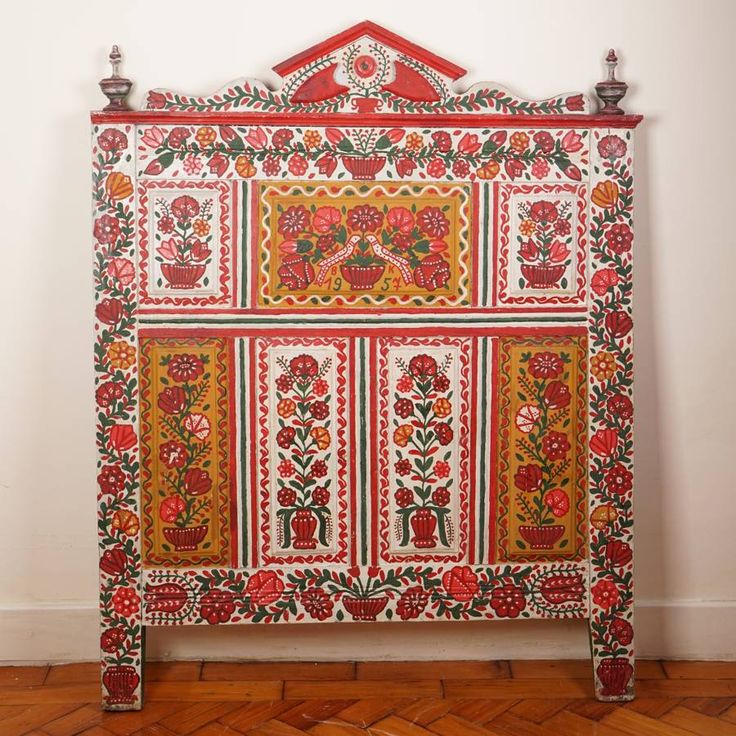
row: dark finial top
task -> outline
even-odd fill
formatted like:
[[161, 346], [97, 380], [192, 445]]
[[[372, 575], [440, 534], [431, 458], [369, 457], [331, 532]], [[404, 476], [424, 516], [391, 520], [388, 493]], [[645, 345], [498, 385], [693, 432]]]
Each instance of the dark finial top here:
[[598, 83], [595, 88], [598, 97], [604, 103], [602, 108], [599, 110], [600, 114], [622, 114], [625, 112], [617, 105], [625, 95], [629, 86], [623, 82], [616, 79], [615, 75], [615, 71], [618, 64], [618, 58], [614, 49], [611, 47], [605, 60], [608, 71], [606, 80]]
[[104, 111], [127, 110], [129, 109], [125, 99], [132, 86], [131, 80], [121, 77], [119, 71], [120, 64], [122, 56], [117, 45], [113, 45], [108, 58], [112, 68], [112, 72], [111, 76], [101, 80], [99, 84], [102, 91], [108, 99], [108, 104], [103, 109]]

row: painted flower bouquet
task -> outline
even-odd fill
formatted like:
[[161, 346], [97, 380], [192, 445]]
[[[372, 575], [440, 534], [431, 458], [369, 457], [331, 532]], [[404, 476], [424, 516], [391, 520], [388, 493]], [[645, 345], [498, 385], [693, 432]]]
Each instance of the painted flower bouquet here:
[[517, 491], [517, 519], [521, 522], [519, 533], [532, 550], [551, 550], [565, 533], [565, 526], [554, 522], [568, 513], [570, 505], [568, 477], [562, 477], [571, 465], [570, 446], [566, 429], [570, 424], [570, 406], [572, 397], [567, 385], [569, 374], [565, 367], [571, 360], [568, 354], [542, 351], [522, 353], [519, 379], [522, 389], [518, 395], [523, 404], [518, 408], [515, 418], [516, 427], [525, 435], [516, 441], [517, 464], [513, 478]]
[[536, 289], [567, 288], [567, 281], [563, 277], [570, 262], [572, 235], [572, 204], [568, 201], [558, 204], [545, 200], [522, 202], [518, 207], [519, 226], [517, 259], [521, 264], [521, 272], [524, 278], [519, 280], [519, 287]]
[[[198, 286], [212, 257], [210, 246], [211, 241], [212, 199], [206, 199], [201, 203], [196, 199], [188, 195], [182, 195], [169, 202], [162, 198], [157, 201], [154, 216], [156, 221], [155, 238], [157, 243], [155, 259], [161, 264], [161, 273], [171, 289], [191, 289]], [[204, 282], [205, 287], [208, 281], [205, 277]]]

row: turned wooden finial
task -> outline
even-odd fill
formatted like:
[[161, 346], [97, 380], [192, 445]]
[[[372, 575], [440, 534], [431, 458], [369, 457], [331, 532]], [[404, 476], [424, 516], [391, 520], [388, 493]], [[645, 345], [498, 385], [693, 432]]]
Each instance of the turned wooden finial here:
[[596, 94], [603, 103], [603, 107], [599, 111], [600, 114], [606, 114], [617, 115], [624, 114], [624, 110], [617, 105], [625, 95], [628, 88], [627, 84], [616, 79], [615, 72], [618, 63], [618, 59], [614, 49], [610, 49], [605, 61], [608, 71], [607, 79], [599, 83], [595, 86]]
[[119, 67], [122, 56], [117, 45], [113, 45], [109, 56], [109, 60], [112, 68], [112, 72], [111, 76], [100, 80], [99, 85], [103, 93], [108, 99], [108, 104], [102, 109], [105, 111], [117, 111], [130, 109], [126, 101], [126, 98], [132, 86], [132, 81], [128, 79], [121, 77], [119, 73]]

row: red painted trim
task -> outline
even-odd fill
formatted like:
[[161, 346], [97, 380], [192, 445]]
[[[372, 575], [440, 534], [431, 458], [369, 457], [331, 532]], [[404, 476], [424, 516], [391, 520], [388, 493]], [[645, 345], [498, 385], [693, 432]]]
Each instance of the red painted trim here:
[[355, 427], [356, 419], [355, 412], [358, 405], [355, 381], [355, 339], [350, 339], [348, 349], [348, 386], [347, 390], [350, 402], [349, 409], [349, 454], [352, 459], [349, 461], [350, 475], [350, 554], [349, 559], [351, 565], [359, 565], [357, 547], [357, 541], [359, 534], [359, 530], [357, 526], [357, 478], [356, 474], [357, 460], [357, 449]]
[[[476, 564], [477, 560], [476, 539], [476, 528], [478, 521], [476, 516], [477, 486], [477, 449], [478, 445], [477, 434], [478, 420], [476, 416], [474, 421], [470, 422], [471, 435], [470, 440], [470, 473], [469, 516], [468, 547], [467, 553], [469, 564]], [[471, 412], [475, 412], [478, 405], [478, 344], [477, 339], [471, 342]]]
[[181, 123], [214, 125], [221, 124], [288, 126], [304, 124], [367, 127], [388, 127], [395, 126], [418, 127], [440, 127], [456, 125], [460, 127], [475, 128], [495, 127], [509, 128], [635, 128], [644, 118], [640, 115], [588, 115], [584, 114], [552, 115], [523, 114], [511, 115], [465, 113], [392, 114], [313, 113], [204, 113], [145, 111], [127, 111], [123, 112], [91, 112], [91, 122], [98, 124], [171, 124]]
[[[491, 304], [497, 309], [498, 299], [498, 205], [499, 185], [496, 181], [492, 186], [493, 200], [493, 228], [492, 243], [493, 259], [492, 268], [490, 272], [490, 277], [492, 281], [492, 285]], [[544, 312], [547, 308], [542, 308]]]
[[459, 78], [466, 74], [466, 70], [447, 60], [411, 42], [399, 35], [369, 20], [364, 20], [339, 33], [332, 36], [281, 62], [272, 68], [278, 75], [285, 76], [316, 59], [326, 55], [366, 35], [392, 48], [415, 58], [454, 80]]
[[498, 340], [490, 340], [491, 357], [491, 428], [488, 446], [489, 460], [488, 464], [489, 472], [489, 487], [490, 491], [486, 508], [488, 515], [488, 550], [486, 563], [492, 563], [496, 561], [496, 538], [497, 530], [496, 525], [498, 505], [498, 475], [496, 450], [499, 425], [499, 399]]
[[234, 308], [238, 303], [238, 285], [239, 275], [237, 266], [240, 240], [237, 228], [238, 222], [238, 214], [240, 206], [240, 191], [242, 187], [242, 182], [233, 181], [231, 194], [232, 220], [231, 256], [232, 278], [231, 288], [232, 296], [232, 304]]
[[259, 561], [259, 531], [258, 524], [260, 517], [260, 509], [257, 494], [258, 483], [257, 466], [258, 461], [257, 454], [256, 380], [253, 374], [254, 369], [257, 369], [255, 340], [251, 340], [249, 345], [250, 387], [250, 444], [251, 466], [251, 509], [249, 517], [251, 524], [251, 567], [258, 567]]
[[[379, 565], [378, 550], [378, 517], [379, 513], [378, 506], [378, 459], [377, 454], [378, 432], [371, 432], [369, 450], [371, 459], [370, 466], [371, 470], [370, 479], [371, 495], [370, 499], [371, 511], [371, 538], [370, 565]], [[377, 397], [376, 386], [378, 381], [377, 362], [377, 343], [372, 339], [368, 344], [369, 350], [369, 374], [368, 378], [370, 414], [369, 428], [377, 428]], [[358, 331], [357, 336], [365, 337], [365, 333]]]
[[402, 306], [368, 309], [345, 307], [341, 309], [313, 307], [281, 308], [247, 308], [243, 307], [227, 308], [212, 307], [208, 308], [195, 307], [182, 310], [155, 308], [138, 309], [140, 315], [176, 316], [209, 315], [215, 317], [219, 315], [240, 315], [250, 317], [259, 316], [263, 317], [272, 316], [294, 315], [298, 309], [303, 317], [305, 311], [316, 316], [329, 316], [334, 315], [355, 317], [367, 315], [389, 316], [396, 319], [408, 315], [424, 315], [437, 316], [459, 314], [466, 316], [481, 316], [485, 314], [493, 314], [515, 316], [522, 318], [524, 314], [542, 313], [547, 314], [579, 314], [586, 317], [587, 313], [585, 306], [567, 306], [557, 305], [541, 306], [506, 305], [494, 307], [419, 307], [413, 308]]
[[480, 241], [479, 218], [479, 193], [480, 187], [478, 183], [474, 182], [471, 187], [472, 197], [472, 211], [471, 216], [472, 220], [470, 237], [471, 239], [471, 248], [470, 246], [471, 258], [470, 267], [472, 275], [471, 307], [478, 308], [479, 300], [478, 284], [479, 276], [479, 255]]
[[[250, 308], [237, 310], [245, 312], [249, 314], [256, 314], [261, 310], [257, 307], [258, 301], [258, 282], [260, 277], [259, 270], [259, 249], [260, 243], [259, 220], [259, 196], [257, 192], [258, 187], [256, 181], [250, 186], [251, 192], [250, 215], [250, 237], [249, 241], [251, 262], [251, 283]], [[244, 258], [248, 255], [244, 253]]]
[[226, 344], [228, 367], [229, 414], [228, 421], [229, 445], [229, 470], [230, 474], [229, 483], [230, 505], [230, 542], [231, 548], [230, 552], [231, 564], [236, 567], [238, 561], [238, 554], [239, 542], [238, 535], [239, 521], [237, 509], [238, 480], [236, 459], [237, 455], [236, 438], [236, 413], [235, 398], [237, 394], [235, 382], [235, 345], [233, 339], [228, 339]]

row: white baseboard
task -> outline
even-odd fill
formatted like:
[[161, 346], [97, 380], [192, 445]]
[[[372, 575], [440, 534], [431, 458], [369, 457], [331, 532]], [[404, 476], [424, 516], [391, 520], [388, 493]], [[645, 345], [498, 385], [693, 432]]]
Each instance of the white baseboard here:
[[[381, 623], [366, 625], [359, 624], [192, 627], [151, 628], [147, 630], [147, 657], [151, 659], [212, 659], [336, 661], [346, 660], [541, 659], [589, 657], [586, 622], [500, 621], [494, 622]], [[736, 660], [736, 601], [654, 601], [640, 603], [636, 610], [636, 655], [645, 658]], [[0, 608], [0, 662], [31, 663], [86, 661], [98, 659], [97, 610], [91, 607]]]

